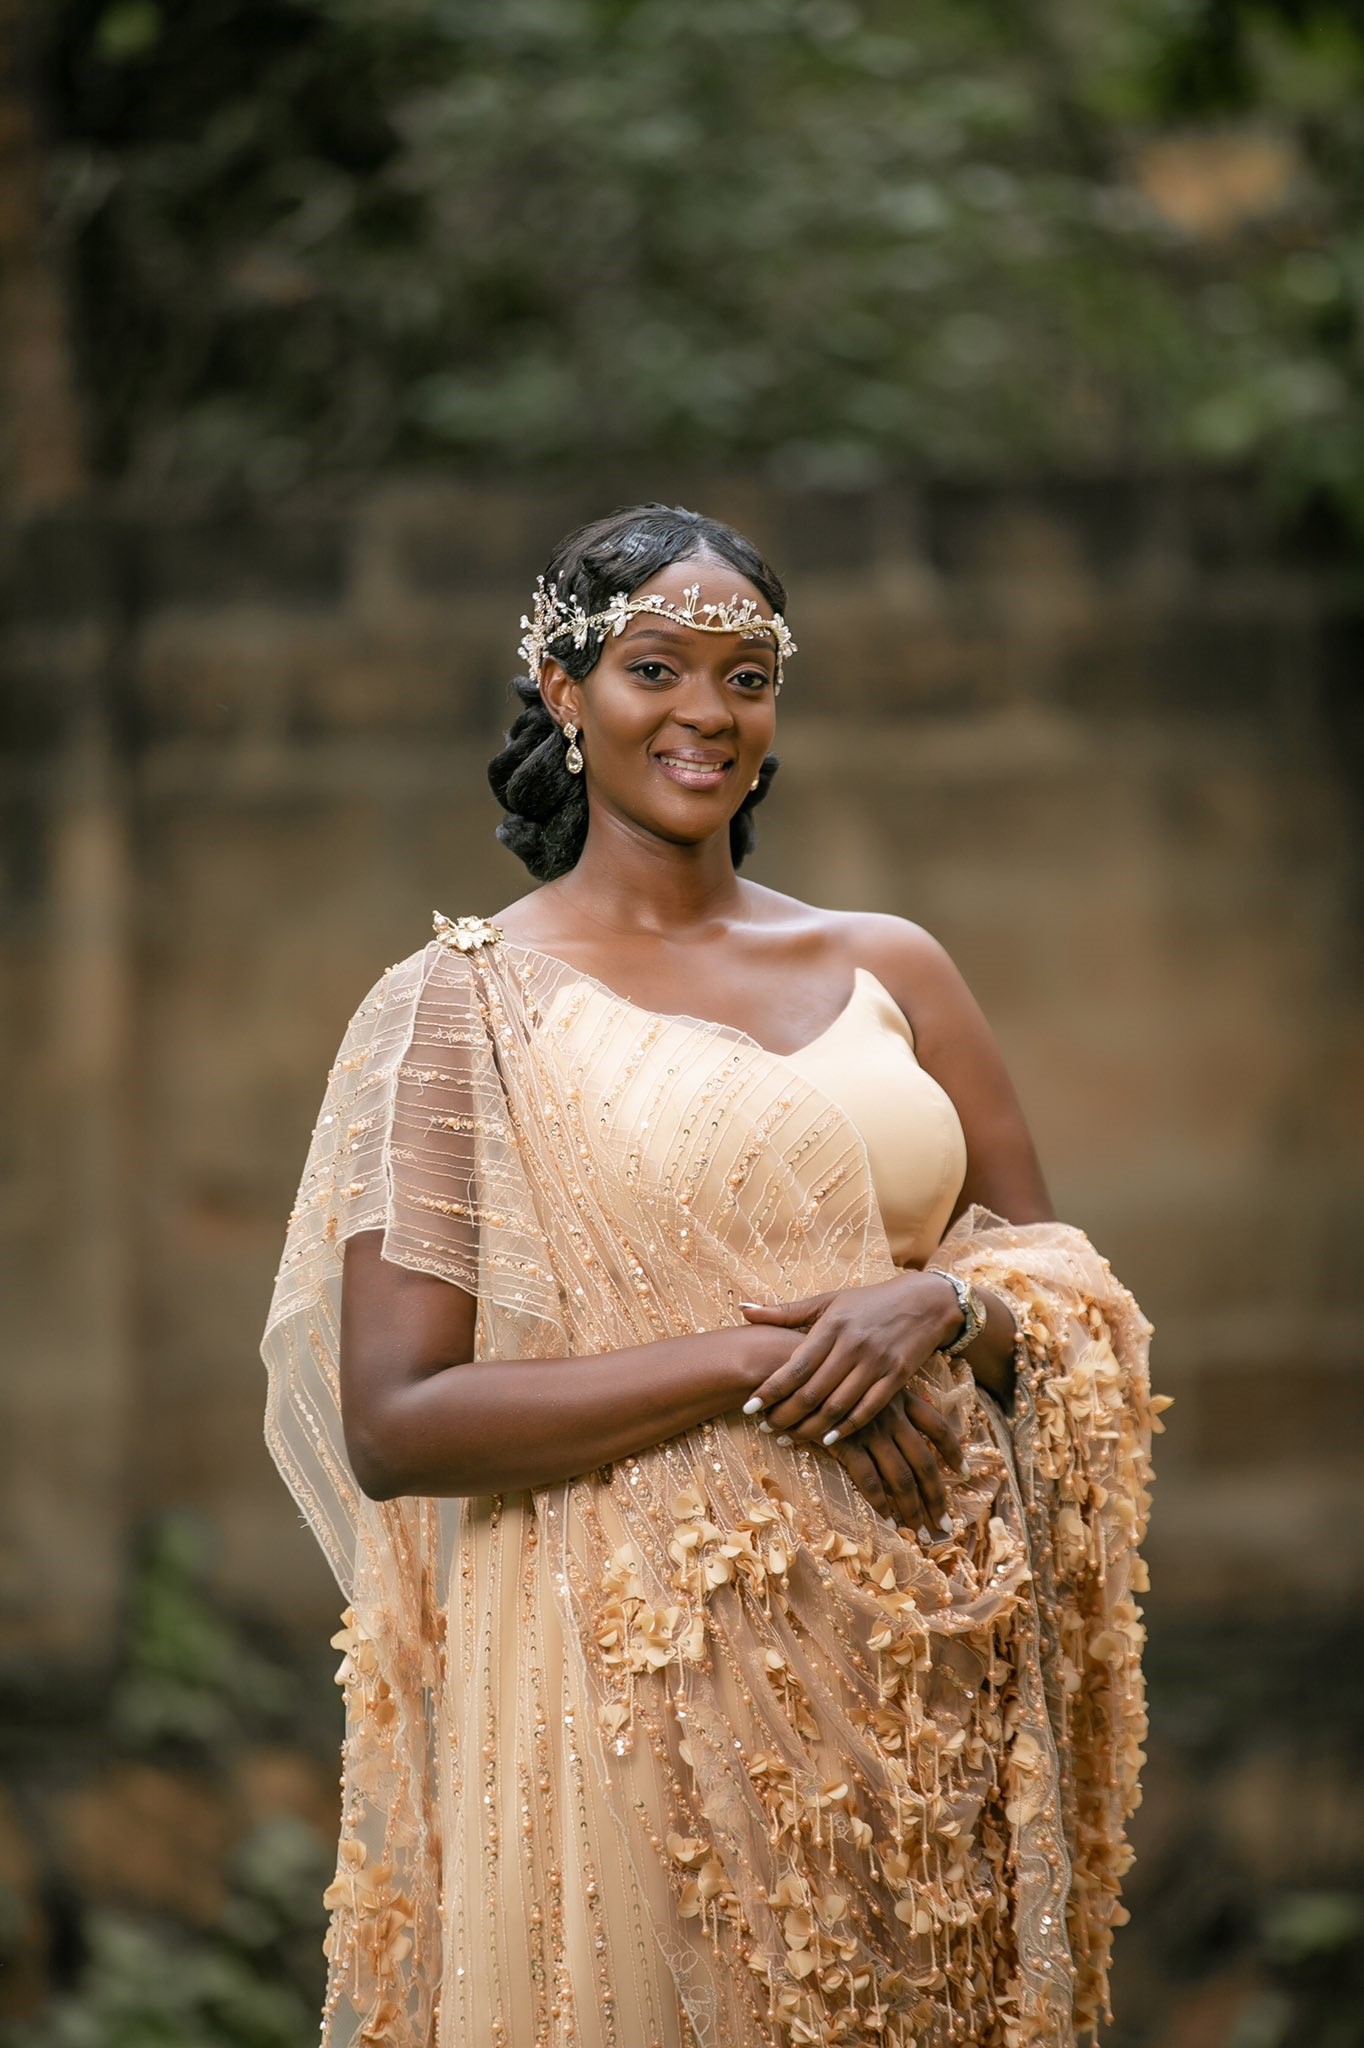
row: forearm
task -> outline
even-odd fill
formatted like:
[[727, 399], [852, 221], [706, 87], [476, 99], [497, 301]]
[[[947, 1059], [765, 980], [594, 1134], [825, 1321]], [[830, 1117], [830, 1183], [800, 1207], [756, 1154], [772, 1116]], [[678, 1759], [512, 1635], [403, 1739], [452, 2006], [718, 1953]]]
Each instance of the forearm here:
[[366, 1427], [347, 1431], [348, 1446], [360, 1485], [371, 1497], [480, 1495], [552, 1484], [645, 1449], [738, 1407], [790, 1348], [791, 1334], [742, 1326], [672, 1338], [600, 1355], [543, 1360], [483, 1360], [453, 1364], [391, 1387]]

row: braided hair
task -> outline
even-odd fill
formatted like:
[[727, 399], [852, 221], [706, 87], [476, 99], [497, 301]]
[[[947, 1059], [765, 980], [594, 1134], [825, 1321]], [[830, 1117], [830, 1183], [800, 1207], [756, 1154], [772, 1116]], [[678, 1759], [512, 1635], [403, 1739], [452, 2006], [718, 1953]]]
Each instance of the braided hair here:
[[[726, 562], [761, 592], [775, 612], [784, 612], [786, 599], [781, 581], [748, 539], [727, 525], [684, 508], [652, 503], [622, 509], [572, 532], [557, 545], [544, 576], [565, 598], [577, 597], [588, 614], [601, 610], [616, 592], [632, 592], [675, 561], [706, 557]], [[589, 817], [584, 777], [566, 770], [563, 733], [542, 699], [536, 678], [520, 674], [511, 683], [522, 707], [488, 769], [490, 786], [506, 814], [496, 830], [497, 838], [520, 858], [537, 881], [550, 881], [575, 866], [585, 842]], [[779, 762], [770, 752], [761, 763], [758, 780], [730, 821], [731, 855], [736, 869], [756, 842], [751, 812], [765, 796]], [[595, 628], [582, 650], [570, 645], [555, 655], [569, 676], [581, 681], [598, 662], [605, 633]]]

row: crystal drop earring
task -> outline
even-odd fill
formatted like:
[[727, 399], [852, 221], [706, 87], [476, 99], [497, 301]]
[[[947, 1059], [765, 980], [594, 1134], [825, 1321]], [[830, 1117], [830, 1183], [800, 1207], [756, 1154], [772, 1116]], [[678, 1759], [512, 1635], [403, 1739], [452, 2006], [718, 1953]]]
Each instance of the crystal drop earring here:
[[568, 721], [562, 729], [565, 738], [568, 743], [563, 763], [569, 772], [576, 775], [581, 773], [584, 765], [582, 753], [576, 743], [578, 731], [576, 724]]

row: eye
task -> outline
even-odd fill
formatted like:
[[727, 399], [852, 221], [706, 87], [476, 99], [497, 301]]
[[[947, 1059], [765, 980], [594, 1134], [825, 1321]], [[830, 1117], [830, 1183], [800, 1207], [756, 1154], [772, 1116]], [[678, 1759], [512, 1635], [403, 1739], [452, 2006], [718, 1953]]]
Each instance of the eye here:
[[773, 679], [763, 670], [754, 669], [740, 672], [731, 679], [744, 687], [745, 693], [756, 694], [763, 688], [771, 685]]
[[631, 665], [630, 673], [639, 675], [645, 682], [654, 682], [668, 678], [672, 674], [666, 664], [659, 661], [645, 660]]

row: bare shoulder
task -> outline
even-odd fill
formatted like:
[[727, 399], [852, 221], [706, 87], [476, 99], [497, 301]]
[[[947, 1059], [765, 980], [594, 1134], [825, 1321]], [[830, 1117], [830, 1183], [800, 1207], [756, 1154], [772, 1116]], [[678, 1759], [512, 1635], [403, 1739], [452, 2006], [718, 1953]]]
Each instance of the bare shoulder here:
[[508, 938], [522, 939], [531, 944], [537, 936], [545, 937], [545, 932], [539, 928], [544, 922], [544, 887], [540, 886], [515, 899], [504, 907], [493, 912], [490, 919]]
[[975, 1005], [963, 976], [944, 944], [923, 926], [907, 918], [880, 912], [835, 912], [849, 956], [857, 964], [870, 969], [896, 999], [917, 1032], [954, 1010]]
[[868, 957], [866, 964], [870, 965], [872, 956], [879, 957], [891, 969], [897, 964], [933, 967], [951, 964], [947, 950], [937, 938], [922, 925], [910, 919], [889, 913], [860, 911], [838, 913], [850, 938]]
[[833, 959], [841, 960], [845, 969], [859, 966], [870, 970], [892, 995], [908, 1019], [921, 1049], [960, 1039], [962, 1033], [988, 1028], [965, 980], [945, 946], [921, 924], [891, 913], [834, 910], [751, 884], [748, 901], [755, 929], [767, 928], [791, 957], [805, 960], [815, 971]]

